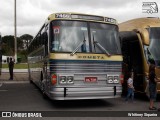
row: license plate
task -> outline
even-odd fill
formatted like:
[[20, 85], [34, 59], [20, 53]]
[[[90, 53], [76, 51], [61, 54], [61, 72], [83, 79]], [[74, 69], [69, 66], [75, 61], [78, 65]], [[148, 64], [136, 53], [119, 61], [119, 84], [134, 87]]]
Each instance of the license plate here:
[[85, 77], [85, 82], [97, 82], [97, 77]]

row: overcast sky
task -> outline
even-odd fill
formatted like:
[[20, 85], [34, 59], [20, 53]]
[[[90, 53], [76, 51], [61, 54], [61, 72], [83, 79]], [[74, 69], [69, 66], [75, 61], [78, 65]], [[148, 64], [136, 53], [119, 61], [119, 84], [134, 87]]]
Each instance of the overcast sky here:
[[[144, 17], [160, 17], [160, 11], [157, 13], [152, 14], [142, 13], [142, 2], [156, 2], [159, 8], [160, 8], [160, 0], [17, 0], [17, 35], [19, 36], [25, 34], [29, 34], [35, 36], [38, 31], [48, 16], [50, 14], [58, 12], [75, 12], [91, 14], [100, 15], [110, 17], [117, 19], [119, 23], [123, 22], [130, 19]], [[14, 0], [0, 0], [0, 31], [3, 36], [6, 35], [14, 35]]]

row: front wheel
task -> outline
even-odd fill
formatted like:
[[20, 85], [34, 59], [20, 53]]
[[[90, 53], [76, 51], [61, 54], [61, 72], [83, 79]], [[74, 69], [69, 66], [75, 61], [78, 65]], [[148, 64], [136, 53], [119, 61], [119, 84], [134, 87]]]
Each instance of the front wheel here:
[[45, 87], [43, 83], [42, 84], [41, 90], [42, 92], [43, 98], [46, 99], [47, 97], [46, 93], [45, 92]]

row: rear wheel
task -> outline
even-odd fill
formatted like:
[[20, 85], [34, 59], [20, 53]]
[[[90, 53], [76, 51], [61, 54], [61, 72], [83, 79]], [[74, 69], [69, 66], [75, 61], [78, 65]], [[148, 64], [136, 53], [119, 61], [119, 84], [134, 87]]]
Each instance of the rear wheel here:
[[41, 88], [42, 94], [44, 99], [48, 98], [47, 97], [45, 89], [45, 85], [43, 76], [43, 72], [41, 71], [40, 81], [41, 79], [40, 83], [41, 81]]
[[45, 87], [43, 83], [42, 82], [42, 87], [41, 87], [43, 98], [46, 99], [47, 97], [46, 93], [45, 92]]

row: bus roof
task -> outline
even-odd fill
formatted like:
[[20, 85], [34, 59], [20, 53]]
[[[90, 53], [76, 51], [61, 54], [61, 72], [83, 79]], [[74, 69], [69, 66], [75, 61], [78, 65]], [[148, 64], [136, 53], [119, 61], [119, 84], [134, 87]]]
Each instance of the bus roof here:
[[101, 16], [94, 15], [88, 14], [79, 13], [69, 12], [63, 13], [63, 12], [61, 13], [54, 13], [50, 15], [49, 16], [47, 20], [47, 21], [58, 20], [58, 19], [63, 20], [80, 20], [89, 21], [102, 22], [112, 24], [117, 24], [115, 25], [119, 24], [116, 22], [118, 21], [112, 18]]
[[120, 31], [131, 31], [135, 29], [142, 29], [152, 27], [160, 27], [160, 19], [158, 18], [149, 17], [147, 18], [140, 18], [134, 19], [124, 22], [120, 24], [119, 23], [119, 27]]

